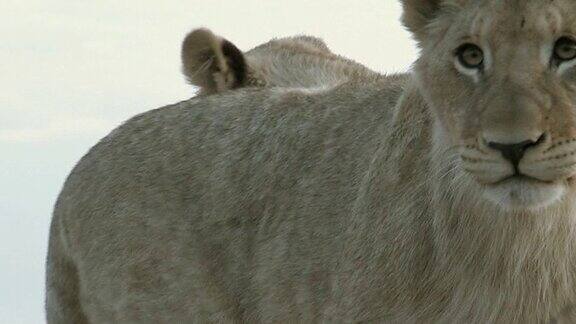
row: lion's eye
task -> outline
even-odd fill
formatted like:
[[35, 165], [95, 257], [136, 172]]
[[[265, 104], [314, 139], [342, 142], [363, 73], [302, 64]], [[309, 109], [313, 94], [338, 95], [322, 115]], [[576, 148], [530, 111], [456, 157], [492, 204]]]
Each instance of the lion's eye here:
[[576, 58], [576, 41], [568, 37], [562, 37], [557, 40], [554, 49], [554, 59], [561, 63], [566, 61], [570, 61]]
[[481, 48], [476, 45], [468, 43], [461, 46], [456, 50], [456, 55], [460, 64], [465, 67], [471, 69], [478, 69], [482, 67], [484, 62], [484, 54]]

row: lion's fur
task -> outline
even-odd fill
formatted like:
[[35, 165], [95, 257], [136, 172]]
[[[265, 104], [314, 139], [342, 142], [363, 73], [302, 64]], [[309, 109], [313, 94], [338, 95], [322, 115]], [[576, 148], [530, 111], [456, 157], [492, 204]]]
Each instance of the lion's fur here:
[[[67, 180], [55, 207], [48, 260], [47, 305], [49, 323], [110, 322], [267, 322], [514, 323], [538, 323], [569, 319], [576, 300], [576, 189], [570, 176], [559, 182], [565, 193], [555, 202], [530, 208], [505, 208], [484, 196], [489, 189], [482, 174], [464, 171], [468, 164], [459, 157], [475, 147], [469, 139], [495, 124], [498, 106], [511, 134], [529, 134], [533, 127], [546, 127], [548, 151], [530, 150], [528, 160], [552, 150], [568, 150], [576, 133], [576, 120], [567, 107], [575, 107], [569, 74], [559, 78], [538, 68], [537, 61], [520, 62], [536, 50], [530, 47], [533, 35], [546, 35], [553, 24], [537, 23], [562, 17], [567, 29], [576, 8], [570, 0], [534, 0], [528, 5], [521, 1], [404, 0], [406, 25], [417, 37], [423, 52], [412, 74], [372, 78], [355, 78], [316, 90], [285, 87], [249, 87], [196, 98], [136, 116], [104, 138], [79, 162]], [[495, 52], [494, 62], [505, 62], [493, 69], [508, 77], [492, 74], [493, 87], [481, 86], [456, 70], [447, 54], [462, 31], [471, 25], [497, 29], [479, 37], [509, 51]], [[519, 112], [519, 121], [510, 119], [500, 99], [514, 93], [519, 102], [529, 102], [523, 95], [542, 99], [540, 108], [547, 112], [536, 124], [522, 114], [522, 107], [507, 106]], [[493, 103], [482, 111], [478, 107], [485, 102]], [[545, 18], [549, 8], [561, 8]], [[510, 92], [513, 86], [521, 87], [521, 92]], [[550, 161], [571, 158], [553, 156]], [[486, 155], [499, 163], [497, 155]], [[527, 35], [522, 28], [534, 28]]]

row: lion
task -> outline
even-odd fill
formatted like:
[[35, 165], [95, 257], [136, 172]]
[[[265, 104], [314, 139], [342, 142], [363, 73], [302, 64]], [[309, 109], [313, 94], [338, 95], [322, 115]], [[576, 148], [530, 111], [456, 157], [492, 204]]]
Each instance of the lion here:
[[377, 78], [356, 78], [317, 88], [245, 86], [197, 97], [135, 116], [100, 141], [77, 164], [66, 181], [54, 208], [48, 251], [46, 304], [48, 323], [259, 323], [282, 322], [483, 323], [561, 323], [573, 321], [576, 290], [576, 41], [572, 31], [576, 4], [571, 0], [480, 0], [403, 0], [403, 22], [420, 46], [420, 56], [409, 73]]
[[327, 88], [361, 78], [372, 80], [383, 76], [350, 59], [333, 53], [322, 39], [311, 36], [298, 36], [275, 39], [260, 45], [244, 53], [231, 42], [224, 38], [215, 34], [209, 29], [202, 28], [194, 30], [188, 34], [183, 42], [181, 51], [182, 69], [184, 75], [190, 84], [199, 88], [199, 95], [208, 95], [246, 87], [286, 87], [312, 89]]

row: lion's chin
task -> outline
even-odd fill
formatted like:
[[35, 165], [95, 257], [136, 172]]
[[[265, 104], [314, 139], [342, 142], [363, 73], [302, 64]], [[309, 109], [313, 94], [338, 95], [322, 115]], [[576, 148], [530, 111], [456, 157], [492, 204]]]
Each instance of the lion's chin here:
[[566, 192], [566, 187], [564, 183], [560, 182], [545, 182], [523, 177], [514, 177], [485, 187], [484, 194], [486, 198], [500, 207], [509, 210], [532, 210], [544, 208], [552, 205], [562, 199]]

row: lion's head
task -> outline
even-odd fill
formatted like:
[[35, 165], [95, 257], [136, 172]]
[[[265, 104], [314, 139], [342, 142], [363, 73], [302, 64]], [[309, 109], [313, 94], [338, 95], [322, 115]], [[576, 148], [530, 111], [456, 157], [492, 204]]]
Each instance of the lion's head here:
[[181, 56], [184, 74], [190, 83], [200, 88], [200, 94], [213, 94], [245, 87], [275, 87], [316, 89], [327, 88], [353, 79], [372, 80], [382, 76], [351, 60], [335, 54], [330, 50], [323, 40], [310, 36], [297, 36], [274, 39], [258, 46], [246, 52], [242, 52], [231, 42], [207, 29], [197, 29], [188, 34], [183, 42]]
[[321, 76], [314, 73], [314, 67], [332, 61], [336, 61], [342, 65], [348, 65], [352, 63], [333, 54], [321, 39], [310, 36], [298, 36], [275, 39], [244, 53], [231, 42], [207, 29], [201, 28], [190, 32], [183, 41], [181, 54], [183, 73], [191, 84], [200, 87], [200, 94], [212, 94], [243, 87], [258, 87], [269, 86], [292, 87], [317, 85]]
[[566, 196], [576, 172], [576, 19], [576, 3], [572, 0], [404, 0], [404, 23], [414, 34], [422, 50], [422, 55], [415, 68], [419, 87], [436, 120], [435, 141], [444, 147], [457, 148], [457, 166], [480, 190], [483, 196], [507, 209], [531, 209], [549, 206]]

